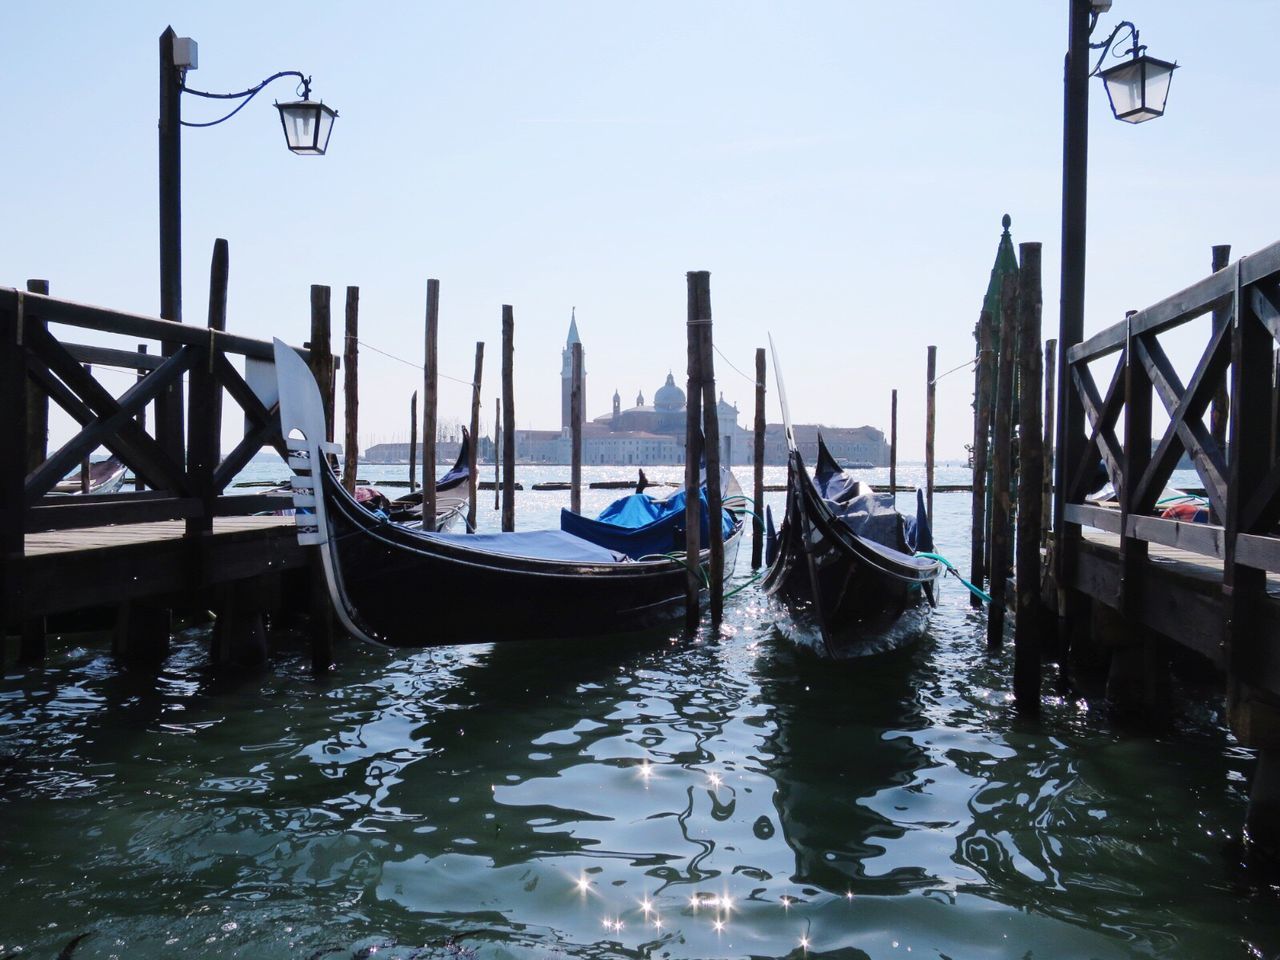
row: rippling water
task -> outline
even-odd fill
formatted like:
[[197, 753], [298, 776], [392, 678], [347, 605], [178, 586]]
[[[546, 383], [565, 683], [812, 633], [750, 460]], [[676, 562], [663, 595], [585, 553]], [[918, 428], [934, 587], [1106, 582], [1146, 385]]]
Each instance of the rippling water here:
[[[1227, 733], [1218, 708], [1184, 698], [1176, 728], [1158, 738], [1117, 731], [1099, 704], [1051, 699], [1039, 724], [1016, 720], [1008, 698], [1011, 658], [984, 653], [984, 622], [950, 580], [926, 637], [913, 651], [871, 664], [828, 666], [783, 639], [780, 613], [749, 584], [728, 601], [722, 635], [468, 646], [395, 654], [344, 644], [331, 677], [312, 679], [303, 635], [277, 632], [271, 667], [251, 677], [217, 678], [206, 669], [207, 629], [184, 630], [160, 673], [117, 668], [102, 635], [63, 638], [44, 670], [9, 671], [0, 690], [0, 955], [53, 957], [76, 935], [90, 930], [73, 957], [554, 957], [1001, 957], [1270, 956], [1280, 949], [1276, 904], [1237, 883], [1226, 852], [1243, 819], [1251, 757]], [[967, 494], [937, 496], [938, 548], [967, 567]], [[517, 508], [521, 528], [552, 522], [567, 493], [522, 493]], [[520, 480], [563, 479], [567, 468], [528, 468]], [[596, 510], [615, 494], [591, 491], [585, 508]], [[629, 471], [588, 467], [587, 479]], [[744, 548], [735, 585], [750, 576]]]

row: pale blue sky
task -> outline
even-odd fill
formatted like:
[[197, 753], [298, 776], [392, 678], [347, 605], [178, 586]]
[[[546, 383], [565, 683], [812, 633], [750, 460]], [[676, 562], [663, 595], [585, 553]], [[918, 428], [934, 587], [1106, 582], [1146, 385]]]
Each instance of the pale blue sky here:
[[[292, 98], [292, 84], [280, 80], [225, 126], [184, 132], [185, 315], [203, 324], [213, 238], [231, 242], [230, 329], [301, 342], [308, 332], [308, 284], [360, 285], [362, 339], [420, 363], [426, 278], [441, 279], [441, 371], [468, 379], [476, 339], [486, 341], [485, 428], [497, 390], [501, 303], [515, 305], [518, 425], [558, 427], [560, 351], [573, 305], [587, 352], [589, 414], [606, 412], [613, 391], [650, 396], [672, 367], [683, 380], [685, 271], [710, 269], [717, 346], [745, 372], [772, 331], [784, 360], [796, 420], [887, 427], [889, 389], [899, 388], [903, 459], [922, 457], [925, 344], [937, 343], [941, 371], [972, 357], [972, 331], [1005, 211], [1012, 215], [1014, 240], [1044, 243], [1046, 336], [1057, 334], [1064, 0], [842, 2], [258, 4], [6, 4], [0, 111], [8, 135], [0, 159], [5, 205], [0, 285], [47, 276], [56, 294], [148, 314], [158, 312], [156, 180], [157, 37], [167, 24], [200, 43], [200, 66], [188, 83], [210, 91], [241, 89], [282, 68], [312, 73], [314, 94], [340, 110], [326, 158], [289, 155], [271, 100]], [[1130, 18], [1155, 56], [1179, 60], [1166, 117], [1137, 127], [1112, 120], [1100, 82], [1092, 90], [1087, 330], [1097, 330], [1201, 277], [1215, 242], [1246, 254], [1280, 238], [1275, 182], [1278, 2], [1118, 0], [1100, 29]], [[362, 440], [404, 435], [414, 370], [366, 351], [362, 355]], [[958, 373], [940, 382], [939, 456], [959, 457], [971, 431], [971, 378]], [[751, 385], [717, 358], [720, 386], [750, 419]], [[444, 381], [441, 416], [466, 418], [468, 388]], [[212, 119], [207, 103], [185, 97], [186, 119]]]

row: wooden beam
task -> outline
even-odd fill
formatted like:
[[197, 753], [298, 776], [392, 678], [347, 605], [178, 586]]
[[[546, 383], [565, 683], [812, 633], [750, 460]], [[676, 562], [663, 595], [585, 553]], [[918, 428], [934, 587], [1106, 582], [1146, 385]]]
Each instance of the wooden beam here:
[[570, 399], [570, 466], [571, 470], [570, 485], [570, 511], [575, 514], [581, 514], [583, 399], [582, 395], [583, 381], [583, 363], [582, 344], [576, 341], [572, 345]]
[[931, 520], [933, 516], [934, 459], [934, 447], [936, 419], [936, 385], [935, 381], [937, 348], [935, 345], [928, 345], [926, 367], [926, 410], [925, 443], [926, 501], [927, 512]]
[[467, 531], [475, 534], [477, 517], [478, 471], [478, 457], [481, 395], [484, 349], [484, 342], [476, 342], [472, 387], [472, 396], [470, 420], [470, 438], [469, 457]]
[[410, 492], [415, 491], [418, 485], [416, 465], [418, 436], [417, 428], [418, 414], [418, 393], [416, 389], [411, 396], [409, 416], [409, 486]]
[[998, 393], [994, 411], [995, 422], [992, 447], [993, 470], [992, 475], [989, 578], [991, 602], [988, 609], [987, 644], [989, 651], [1002, 648], [1007, 598], [1007, 585], [1011, 564], [1010, 530], [1012, 517], [1011, 486], [1011, 464], [1014, 363], [1017, 347], [1016, 333], [1017, 325], [1017, 283], [1007, 276], [1001, 287], [1001, 329], [996, 383]]
[[[978, 361], [975, 376], [975, 420], [973, 446], [971, 541], [970, 580], [980, 590], [986, 581], [987, 567], [987, 480], [990, 463], [989, 457], [992, 419], [994, 372], [994, 321], [989, 311], [983, 310], [980, 314], [977, 330], [978, 342]], [[977, 594], [970, 592], [970, 604], [976, 609], [981, 607], [983, 601]], [[896, 479], [891, 470], [891, 489], [896, 489]], [[894, 409], [896, 416], [896, 390]]]
[[345, 488], [354, 495], [357, 477], [358, 447], [358, 413], [359, 405], [358, 356], [359, 286], [348, 286], [346, 290], [344, 344], [344, 439], [342, 481]]
[[424, 357], [424, 384], [422, 417], [423, 509], [423, 521], [425, 529], [434, 531], [437, 505], [435, 472], [437, 468], [436, 443], [437, 424], [439, 283], [439, 279], [427, 279]]
[[[222, 387], [216, 376], [216, 363], [211, 338], [209, 344], [200, 350], [190, 374], [187, 468], [191, 491], [203, 501], [205, 508], [201, 516], [188, 518], [187, 533], [191, 536], [210, 531], [219, 491], [214, 484], [213, 477], [221, 459]], [[210, 331], [219, 332], [226, 328], [229, 275], [229, 248], [226, 240], [219, 238], [215, 242], [211, 260], [207, 326]]]
[[753, 535], [751, 561], [752, 570], [757, 569], [762, 565], [765, 530], [763, 522], [764, 509], [764, 476], [766, 413], [766, 353], [764, 348], [757, 348], [755, 355], [755, 405], [753, 431], [753, 490], [752, 513]]
[[[281, 431], [277, 404], [271, 408], [267, 419], [247, 434], [221, 462], [214, 474], [212, 484], [214, 490], [220, 493], [264, 446], [280, 443]], [[279, 451], [284, 457], [288, 452]]]
[[1124, 391], [1125, 358], [1121, 357], [1110, 382], [1105, 399], [1100, 398], [1090, 372], [1083, 366], [1072, 366], [1071, 373], [1076, 390], [1091, 428], [1090, 436], [1084, 447], [1084, 455], [1077, 464], [1070, 486], [1069, 500], [1073, 502], [1088, 493], [1087, 486], [1093, 474], [1095, 450], [1105, 462], [1111, 478], [1123, 482], [1122, 449], [1114, 431], [1114, 425], [1123, 407]]
[[696, 634], [700, 621], [700, 595], [702, 580], [698, 560], [700, 549], [700, 531], [699, 462], [703, 445], [700, 441], [702, 392], [701, 387], [701, 354], [697, 326], [699, 315], [698, 292], [695, 285], [693, 273], [687, 273], [687, 361], [685, 471], [685, 538], [686, 604], [685, 633], [690, 636]]
[[313, 284], [310, 289], [311, 327], [309, 346], [311, 351], [310, 366], [320, 391], [324, 407], [326, 436], [323, 440], [332, 443], [334, 435], [334, 368], [331, 349], [331, 291], [328, 286]]
[[[26, 410], [27, 423], [26, 474], [33, 471], [47, 458], [48, 444], [48, 396], [35, 381], [27, 377], [27, 392], [28, 396]], [[49, 281], [42, 279], [28, 279], [27, 284], [27, 292], [48, 295], [49, 291]], [[36, 317], [28, 317], [27, 323], [43, 323]], [[102, 362], [86, 358], [76, 358], [84, 362]]]
[[[717, 398], [714, 371], [714, 352], [709, 271], [696, 271], [686, 275], [692, 284], [690, 303], [696, 314], [690, 313], [689, 319], [696, 327], [702, 395], [703, 448], [706, 463], [705, 478], [709, 535], [709, 561], [707, 574], [711, 623], [714, 630], [722, 623], [723, 607], [724, 551], [722, 517], [721, 456]], [[697, 554], [691, 554], [687, 561], [694, 567], [698, 562]]]
[[1042, 303], [1041, 280], [1041, 243], [1021, 243], [1019, 247], [1017, 348], [1019, 357], [1019, 413], [1018, 482], [1020, 494], [1017, 509], [1016, 574], [1017, 593], [1015, 631], [1014, 695], [1018, 713], [1030, 716], [1038, 715], [1040, 703], [1041, 645], [1045, 612], [1040, 600], [1042, 490], [1045, 470], [1041, 434], [1040, 394], [1042, 389], [1041, 320]]
[[502, 515], [501, 530], [512, 532], [515, 528], [515, 462], [516, 458], [513, 367], [514, 363], [514, 320], [512, 305], [502, 305], [502, 414], [503, 418], [502, 483]]
[[1054, 452], [1054, 434], [1056, 387], [1056, 339], [1050, 339], [1044, 345], [1044, 368], [1045, 380], [1044, 403], [1043, 450], [1046, 467], [1044, 480], [1042, 512], [1043, 524], [1042, 545], [1048, 545], [1051, 535], [1053, 489], [1052, 484]]
[[1113, 534], [1120, 534], [1123, 529], [1122, 515], [1118, 509], [1108, 508], [1090, 504], [1079, 504], [1069, 503], [1064, 506], [1064, 516], [1068, 522], [1075, 524], [1097, 528]]

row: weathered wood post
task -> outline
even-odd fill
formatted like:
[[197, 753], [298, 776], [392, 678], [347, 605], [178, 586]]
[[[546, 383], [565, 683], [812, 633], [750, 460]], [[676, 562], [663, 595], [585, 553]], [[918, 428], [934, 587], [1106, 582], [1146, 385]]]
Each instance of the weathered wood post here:
[[701, 456], [701, 380], [699, 342], [695, 322], [696, 307], [693, 286], [689, 281], [688, 304], [687, 340], [686, 439], [685, 448], [685, 487], [686, 619], [685, 628], [688, 635], [696, 633], [700, 619], [700, 591], [702, 584], [701, 568], [698, 562], [700, 554], [700, 518], [699, 463]]
[[[1210, 413], [1210, 434], [1219, 451], [1225, 456], [1230, 400], [1228, 393], [1227, 377], [1225, 373], [1213, 395]], [[1228, 266], [1230, 260], [1231, 244], [1213, 245], [1211, 252], [1211, 271], [1216, 272]], [[1212, 324], [1215, 332], [1230, 322], [1231, 308], [1230, 303], [1225, 303], [1212, 310]], [[1222, 524], [1224, 519], [1218, 516], [1211, 500], [1209, 510], [1211, 524]]]
[[427, 292], [425, 334], [424, 389], [422, 428], [423, 499], [422, 504], [424, 530], [432, 531], [436, 529], [437, 504], [435, 475], [437, 467], [436, 446], [437, 419], [438, 357], [437, 353], [438, 337], [439, 279], [427, 279]]
[[344, 369], [344, 411], [343, 484], [350, 493], [354, 494], [357, 480], [358, 460], [358, 408], [359, 404], [358, 385], [358, 330], [359, 286], [348, 286], [346, 290], [345, 317], [345, 335], [343, 361]]
[[[990, 465], [990, 443], [995, 357], [994, 352], [994, 319], [988, 310], [983, 310], [978, 321], [978, 362], [975, 377], [975, 423], [973, 447], [971, 546], [970, 581], [980, 589], [984, 587], [987, 571], [987, 512], [988, 496], [987, 481]], [[979, 609], [983, 601], [977, 594], [970, 592], [970, 605]]]
[[[28, 375], [26, 379], [27, 387], [27, 414], [26, 472], [30, 473], [42, 464], [47, 458], [49, 400], [44, 391]], [[28, 279], [26, 285], [27, 291], [48, 296], [50, 289], [49, 281], [44, 279]]]
[[331, 346], [330, 306], [331, 302], [331, 290], [327, 285], [311, 285], [311, 338], [308, 344], [311, 369], [324, 400], [326, 429], [325, 441], [332, 442], [334, 435], [334, 373]]
[[[0, 582], [7, 584], [0, 596], [5, 609], [0, 609], [0, 633], [4, 628], [3, 616], [10, 611], [23, 612], [24, 603], [22, 577], [24, 551], [26, 454], [30, 449], [27, 432], [31, 424], [28, 407], [31, 396], [27, 383], [26, 360], [23, 344], [26, 337], [25, 298], [21, 292], [0, 300], [0, 411], [0, 449], [10, 454], [0, 459]], [[44, 656], [44, 620], [34, 621], [23, 618], [20, 658], [38, 660]], [[0, 664], [4, 659], [4, 642], [0, 636]]]
[[[80, 493], [84, 495], [88, 494], [91, 486], [91, 461], [88, 453], [81, 461], [79, 479]], [[92, 376], [92, 364], [86, 363], [82, 365], [86, 374]]]
[[495, 398], [495, 414], [492, 449], [494, 469], [494, 510], [499, 511], [501, 506], [501, 486], [500, 473], [502, 441], [501, 398]]
[[216, 359], [213, 352], [213, 333], [226, 330], [229, 277], [229, 245], [225, 239], [219, 238], [215, 242], [211, 258], [207, 325], [211, 332], [208, 344], [208, 355], [192, 368], [189, 381], [188, 442], [187, 468], [195, 491], [203, 502], [201, 515], [186, 520], [186, 531], [189, 536], [212, 531], [217, 498], [213, 477], [221, 458], [222, 388], [213, 374]]
[[889, 487], [892, 494], [896, 497], [897, 487], [897, 454], [898, 450], [897, 423], [898, 393], [895, 387], [891, 392], [890, 431]]
[[571, 499], [570, 510], [575, 514], [581, 514], [583, 401], [582, 393], [583, 385], [583, 359], [581, 343], [575, 341], [572, 345], [570, 406], [571, 470]]
[[484, 346], [484, 342], [477, 342], [476, 347], [472, 386], [472, 397], [470, 417], [470, 441], [468, 467], [468, 505], [466, 526], [469, 533], [475, 533], [477, 514], [477, 505], [478, 477], [477, 473], [481, 392]]
[[1017, 348], [1016, 327], [1017, 285], [1012, 277], [1006, 277], [1001, 286], [1001, 327], [997, 373], [997, 395], [994, 413], [995, 426], [993, 434], [992, 453], [993, 463], [992, 478], [989, 579], [991, 600], [988, 613], [988, 649], [995, 650], [1002, 647], [1007, 598], [1007, 584], [1010, 565], [1011, 461], [1014, 360]]
[[1051, 537], [1051, 523], [1053, 504], [1052, 478], [1053, 474], [1055, 406], [1056, 392], [1056, 355], [1057, 339], [1049, 339], [1044, 345], [1044, 416], [1042, 445], [1044, 469], [1041, 524], [1042, 528], [1041, 543], [1047, 546]]
[[1039, 713], [1043, 611], [1040, 599], [1042, 496], [1045, 474], [1041, 430], [1040, 390], [1042, 385], [1041, 326], [1042, 299], [1041, 284], [1041, 243], [1019, 244], [1020, 264], [1018, 278], [1019, 420], [1018, 469], [1020, 497], [1017, 514], [1016, 575], [1017, 599], [1015, 629], [1014, 695], [1018, 712], [1028, 716]]
[[[717, 629], [722, 621], [723, 605], [724, 554], [722, 513], [722, 493], [720, 472], [721, 456], [717, 400], [714, 373], [714, 351], [709, 271], [695, 271], [686, 275], [689, 288], [689, 323], [697, 335], [698, 369], [702, 395], [703, 449], [706, 463], [705, 478], [709, 539], [708, 584], [712, 627]], [[691, 563], [697, 564], [697, 556], [693, 555]]]
[[763, 520], [764, 508], [764, 473], [766, 418], [765, 404], [766, 392], [766, 353], [764, 348], [757, 348], [755, 356], [755, 402], [753, 468], [753, 535], [751, 561], [752, 569], [758, 569], [762, 564], [764, 533]]
[[[311, 338], [308, 343], [311, 370], [324, 399], [326, 431], [325, 441], [332, 442], [334, 426], [334, 375], [331, 345], [330, 309], [332, 292], [327, 285], [311, 285]], [[334, 634], [333, 613], [320, 552], [324, 547], [311, 547], [310, 592], [310, 613], [312, 668], [315, 674], [326, 674], [334, 663]], [[319, 463], [312, 472], [318, 479]]]
[[411, 397], [410, 408], [409, 446], [409, 488], [411, 493], [417, 488], [417, 470], [416, 466], [417, 452], [417, 417], [418, 393], [415, 389]]
[[936, 421], [936, 346], [930, 344], [927, 348], [926, 430], [925, 446], [926, 488], [926, 506], [931, 522], [934, 514], [933, 506], [935, 466], [934, 445]]
[[[146, 405], [142, 405], [139, 409], [135, 420], [141, 431], [146, 432], [147, 417]], [[140, 475], [135, 474], [134, 489], [140, 491], [145, 489], [145, 482]], [[137, 344], [137, 353], [141, 356], [145, 356], [148, 352], [148, 344]], [[140, 365], [137, 371], [136, 379], [139, 384], [146, 375], [146, 370]]]
[[515, 464], [516, 460], [513, 370], [514, 338], [514, 328], [513, 309], [511, 305], [502, 305], [503, 356], [502, 361], [503, 418], [502, 511], [502, 530], [508, 532], [515, 530]]

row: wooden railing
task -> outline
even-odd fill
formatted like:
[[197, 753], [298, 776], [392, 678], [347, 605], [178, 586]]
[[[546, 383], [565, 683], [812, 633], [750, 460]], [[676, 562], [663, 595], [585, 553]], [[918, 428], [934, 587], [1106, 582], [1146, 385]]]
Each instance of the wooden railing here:
[[[269, 498], [223, 495], [229, 483], [265, 445], [285, 453], [270, 370], [272, 343], [224, 332], [225, 304], [211, 303], [209, 327], [186, 325], [68, 301], [33, 292], [0, 287], [0, 509], [0, 552], [10, 558], [21, 556], [26, 532], [185, 518], [189, 535], [211, 530], [213, 518], [270, 509]], [[55, 484], [101, 446], [120, 457], [147, 489], [97, 496], [50, 496]], [[67, 342], [49, 330], [50, 323], [155, 343], [159, 349], [146, 351]], [[80, 425], [79, 432], [45, 457], [42, 406], [52, 401]], [[245, 414], [245, 434], [224, 459], [220, 448], [224, 391]], [[117, 397], [102, 385], [84, 365], [140, 371], [135, 383]], [[149, 433], [139, 417], [153, 403], [156, 407], [156, 429]], [[260, 395], [251, 384], [256, 372], [268, 386]], [[237, 370], [231, 358], [242, 358], [246, 373]]]
[[[1061, 389], [1077, 391], [1086, 421], [1073, 427], [1088, 440], [1070, 446], [1081, 454], [1065, 464], [1064, 516], [1067, 536], [1058, 538], [1069, 551], [1073, 542], [1071, 525], [1095, 527], [1121, 536], [1122, 562], [1120, 597], [1124, 608], [1131, 604], [1149, 543], [1172, 546], [1222, 562], [1227, 640], [1247, 627], [1247, 602], [1260, 596], [1266, 571], [1280, 572], [1280, 466], [1275, 457], [1277, 429], [1274, 348], [1280, 336], [1280, 246], [1280, 242], [1225, 267], [1178, 293], [1071, 347], [1065, 356], [1068, 375]], [[1209, 500], [1215, 524], [1198, 524], [1154, 517], [1159, 498], [1184, 452], [1189, 456]], [[1161, 335], [1209, 313], [1212, 317], [1209, 338], [1188, 380], [1182, 380], [1160, 341]], [[1119, 510], [1083, 503], [1099, 459], [1104, 461], [1117, 489]], [[1225, 381], [1230, 385], [1229, 435], [1224, 446], [1204, 421], [1210, 403]], [[1088, 365], [1113, 354], [1117, 362], [1104, 391], [1100, 391]], [[1169, 425], [1156, 437], [1152, 425], [1153, 398], [1157, 398], [1169, 416]]]

